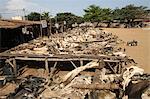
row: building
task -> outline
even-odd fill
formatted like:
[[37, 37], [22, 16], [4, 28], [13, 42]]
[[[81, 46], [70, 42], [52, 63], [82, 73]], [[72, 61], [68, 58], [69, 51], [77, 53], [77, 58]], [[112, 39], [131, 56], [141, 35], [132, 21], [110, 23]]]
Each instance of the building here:
[[21, 16], [16, 16], [12, 17], [12, 20], [23, 20], [23, 17]]
[[0, 20], [0, 52], [4, 51], [20, 44], [25, 42], [29, 42], [28, 41], [33, 39], [39, 37], [40, 31], [40, 24], [42, 24], [38, 21], [31, 21], [15, 20]]

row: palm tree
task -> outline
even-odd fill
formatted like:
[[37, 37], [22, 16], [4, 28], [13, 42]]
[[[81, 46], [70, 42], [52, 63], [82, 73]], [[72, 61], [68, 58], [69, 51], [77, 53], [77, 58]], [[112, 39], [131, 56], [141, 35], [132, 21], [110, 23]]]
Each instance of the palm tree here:
[[84, 13], [85, 12], [84, 18], [86, 21], [97, 22], [105, 20], [111, 20], [111, 13], [112, 13], [111, 9], [107, 8], [101, 8], [98, 6], [94, 5], [90, 5], [87, 9], [84, 9]]
[[43, 12], [41, 16], [42, 16], [42, 19], [49, 21], [51, 16], [50, 17], [49, 12]]
[[84, 9], [85, 15], [84, 14], [84, 19], [87, 21], [92, 21], [93, 22], [101, 20], [100, 19], [101, 8], [98, 6], [94, 5], [90, 5], [87, 9]]

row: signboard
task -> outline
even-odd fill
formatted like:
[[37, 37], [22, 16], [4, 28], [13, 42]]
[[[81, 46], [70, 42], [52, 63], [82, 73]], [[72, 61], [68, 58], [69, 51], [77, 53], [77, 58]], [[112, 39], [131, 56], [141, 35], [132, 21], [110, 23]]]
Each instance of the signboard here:
[[64, 21], [64, 25], [66, 25], [66, 21]]
[[59, 24], [57, 23], [55, 23], [55, 27], [58, 29], [59, 28]]
[[45, 20], [41, 20], [41, 22], [42, 28], [46, 28], [47, 26], [47, 21]]

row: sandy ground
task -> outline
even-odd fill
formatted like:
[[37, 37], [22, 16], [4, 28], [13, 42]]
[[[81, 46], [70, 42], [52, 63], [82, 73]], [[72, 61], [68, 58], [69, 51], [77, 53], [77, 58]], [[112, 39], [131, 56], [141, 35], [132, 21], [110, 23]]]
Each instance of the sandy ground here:
[[128, 41], [133, 40], [137, 40], [138, 42], [138, 46], [126, 47], [126, 51], [127, 55], [134, 59], [135, 61], [136, 62], [137, 62], [139, 66], [143, 68], [146, 71], [144, 72], [150, 73], [150, 28], [146, 28], [140, 29], [141, 28], [128, 29], [124, 28], [126, 29], [122, 28], [104, 28], [104, 30], [112, 33], [118, 35], [120, 39], [124, 40], [125, 42]]

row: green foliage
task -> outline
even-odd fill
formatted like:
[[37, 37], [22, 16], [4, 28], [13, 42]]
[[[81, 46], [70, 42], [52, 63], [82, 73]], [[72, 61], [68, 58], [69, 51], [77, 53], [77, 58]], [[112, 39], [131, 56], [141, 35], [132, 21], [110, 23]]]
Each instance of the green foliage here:
[[148, 14], [147, 7], [141, 6], [128, 5], [120, 9], [118, 9], [118, 8], [113, 11], [113, 15], [114, 19], [124, 20], [128, 20], [129, 22], [135, 20], [136, 19], [145, 18]]
[[138, 6], [140, 7], [132, 5], [127, 5], [127, 6], [122, 8], [121, 11], [122, 9], [122, 17], [127, 20], [132, 20], [142, 18], [146, 15], [147, 15], [147, 13], [146, 8], [148, 7]]
[[[135, 20], [136, 19], [144, 18], [147, 17], [147, 16], [150, 12], [150, 10], [146, 8], [148, 7], [140, 6], [128, 5], [124, 7], [119, 9], [120, 8], [117, 8], [113, 10], [109, 8], [101, 8], [98, 6], [94, 5], [90, 5], [88, 8], [84, 9], [85, 15], [84, 13], [83, 18], [79, 16], [77, 16], [71, 13], [67, 12], [63, 13], [59, 13], [53, 18], [51, 18], [51, 22], [53, 23], [57, 22], [59, 23], [63, 23], [63, 21], [66, 21], [68, 26], [69, 27], [76, 22], [79, 23], [81, 23], [85, 21], [96, 22], [107, 21], [118, 20], [123, 21], [128, 20], [126, 21], [131, 22]], [[38, 20], [43, 19], [49, 21], [50, 21], [50, 17], [49, 12], [44, 12], [41, 14], [37, 12], [31, 12], [30, 14], [26, 16], [29, 20], [40, 21]]]
[[97, 22], [106, 20], [109, 21], [114, 20], [118, 20], [122, 21], [125, 20], [130, 21], [128, 22], [135, 20], [133, 19], [138, 19], [143, 18], [147, 16], [149, 12], [149, 10], [147, 10], [147, 7], [141, 6], [128, 5], [122, 8], [121, 9], [117, 8], [113, 10], [112, 10], [108, 8], [101, 8], [98, 6], [94, 5], [90, 5], [87, 9], [84, 9], [85, 14], [84, 15], [84, 20], [86, 21]]
[[45, 20], [49, 21], [51, 16], [50, 17], [49, 12], [44, 12], [41, 14], [37, 12], [32, 12], [26, 16], [28, 19], [28, 20], [39, 21], [41, 20], [39, 19], [43, 20]]
[[90, 21], [95, 22], [96, 21], [100, 21], [100, 17], [101, 9], [99, 6], [94, 5], [90, 5], [87, 9], [84, 9], [85, 14], [84, 17], [85, 22], [86, 21]]
[[66, 13], [58, 13], [55, 17], [56, 22], [61, 23], [63, 23], [65, 20], [67, 24], [67, 27], [72, 27], [70, 26], [76, 22], [78, 23], [82, 23], [83, 21], [82, 17], [80, 17], [68, 12], [64, 12]]
[[112, 10], [108, 8], [104, 8], [103, 10], [102, 8], [101, 16], [101, 20], [108, 20], [108, 21], [112, 20]]
[[84, 17], [85, 21], [89, 21], [94, 22], [106, 20], [111, 20], [112, 18], [111, 17], [111, 13], [112, 13], [111, 9], [107, 8], [105, 8], [103, 9], [98, 6], [94, 5], [90, 5], [87, 9], [84, 9], [85, 14]]
[[112, 14], [112, 18], [115, 20], [122, 20], [123, 18], [122, 14], [123, 14], [122, 10], [118, 8], [117, 8], [113, 10]]
[[37, 21], [39, 21], [41, 16], [40, 17], [40, 13], [36, 12], [32, 12], [26, 16], [28, 20]]
[[49, 15], [49, 12], [43, 12], [41, 16], [42, 19], [45, 20], [50, 21], [51, 15]]

